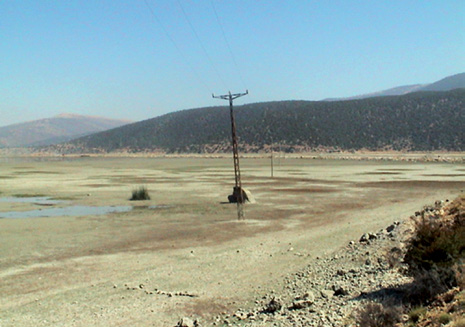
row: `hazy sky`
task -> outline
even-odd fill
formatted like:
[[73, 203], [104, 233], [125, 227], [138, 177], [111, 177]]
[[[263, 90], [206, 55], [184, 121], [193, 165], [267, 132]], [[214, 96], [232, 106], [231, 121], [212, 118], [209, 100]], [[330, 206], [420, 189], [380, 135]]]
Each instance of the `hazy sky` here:
[[251, 94], [237, 100], [237, 104], [288, 99], [318, 100], [328, 97], [341, 97], [376, 91], [400, 85], [433, 82], [449, 75], [465, 72], [465, 1], [435, 0], [428, 1], [390, 0], [341, 1], [329, 0], [281, 0], [130, 0], [1, 0], [0, 8], [0, 126], [53, 116], [63, 112], [140, 120], [183, 109], [228, 104], [211, 98], [211, 93], [243, 92], [247, 87]]

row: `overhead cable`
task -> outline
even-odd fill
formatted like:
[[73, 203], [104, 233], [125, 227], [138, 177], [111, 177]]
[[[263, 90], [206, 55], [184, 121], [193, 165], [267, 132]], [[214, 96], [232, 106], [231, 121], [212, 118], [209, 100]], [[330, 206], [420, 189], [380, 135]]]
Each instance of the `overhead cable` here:
[[224, 40], [227, 46], [233, 62], [235, 66], [236, 70], [245, 89], [249, 89], [248, 88], [245, 82], [241, 73], [241, 70], [238, 65], [234, 55], [231, 47], [227, 38], [222, 24], [218, 14], [213, 0], [211, 0], [211, 4], [218, 23], [220, 27]]
[[177, 50], [184, 61], [184, 63], [187, 67], [194, 75], [197, 79], [209, 92], [209, 93], [213, 93], [212, 88], [208, 87], [204, 80], [202, 79], [194, 67], [190, 63], [187, 58], [181, 50], [161, 21], [155, 13], [155, 12], [146, 0], [144, 0], [144, 1], [150, 12], [152, 16], [157, 22], [161, 27], [164, 32], [173, 45]]
[[213, 68], [219, 79], [225, 88], [227, 89], [226, 83], [224, 81], [222, 77], [211, 58], [203, 44], [196, 31], [194, 27], [186, 13], [182, 4], [180, 0], [177, 1], [182, 11], [184, 16], [197, 40], [205, 55], [208, 60]]

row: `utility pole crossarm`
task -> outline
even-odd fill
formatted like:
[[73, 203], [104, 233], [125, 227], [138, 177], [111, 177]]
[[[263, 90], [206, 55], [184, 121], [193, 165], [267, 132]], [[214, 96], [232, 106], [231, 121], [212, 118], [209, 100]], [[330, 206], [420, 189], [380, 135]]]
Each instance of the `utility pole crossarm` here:
[[248, 94], [248, 90], [247, 89], [245, 93], [241, 93], [231, 94], [229, 91], [229, 94], [225, 95], [215, 96], [213, 93], [212, 96], [213, 98], [217, 98], [225, 100], [233, 100], [242, 96], [244, 96]]

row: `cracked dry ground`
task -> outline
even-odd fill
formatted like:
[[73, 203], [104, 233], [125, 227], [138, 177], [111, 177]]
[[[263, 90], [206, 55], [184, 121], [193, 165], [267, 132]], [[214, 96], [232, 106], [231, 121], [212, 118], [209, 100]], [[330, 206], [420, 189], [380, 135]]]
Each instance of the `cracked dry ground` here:
[[[245, 159], [241, 161], [244, 185], [252, 191], [258, 203], [245, 207], [246, 220], [238, 222], [234, 205], [224, 204], [232, 188], [231, 160], [198, 158], [79, 158], [72, 160], [13, 160], [0, 162], [0, 196], [43, 195], [65, 200], [55, 206], [135, 206], [131, 211], [116, 214], [18, 219], [0, 219], [0, 326], [174, 326], [181, 317], [191, 317], [208, 326], [216, 322], [218, 316], [233, 315], [240, 307], [245, 313], [253, 310], [264, 296], [275, 295], [281, 289], [297, 289], [303, 279], [292, 280], [297, 270], [315, 284], [311, 291], [279, 297], [298, 322], [300, 312], [310, 308], [296, 309], [313, 297], [315, 303], [328, 297], [333, 301], [345, 301], [347, 295], [333, 296], [340, 285], [340, 292], [352, 292], [351, 276], [360, 275], [366, 283], [389, 283], [389, 272], [386, 280], [374, 278], [374, 272], [385, 267], [374, 256], [375, 242], [367, 246], [358, 245], [363, 256], [352, 261], [350, 254], [335, 254], [352, 240], [358, 240], [363, 233], [384, 229], [395, 220], [401, 220], [428, 203], [455, 196], [463, 187], [465, 179], [464, 165], [459, 163], [378, 162], [296, 159], [276, 160], [275, 178], [270, 178], [269, 161], [262, 159]], [[145, 184], [153, 200], [138, 203], [128, 201], [132, 188]], [[35, 204], [0, 202], [0, 212], [37, 210], [41, 208]], [[334, 264], [348, 260], [354, 265], [339, 268], [334, 272], [320, 270], [311, 264], [327, 261]], [[346, 308], [336, 308], [323, 315], [317, 310], [318, 319], [330, 319]], [[327, 284], [317, 277], [327, 275], [334, 280]], [[391, 242], [390, 236], [382, 234], [376, 241], [385, 237]], [[251, 321], [232, 321], [242, 325]]]

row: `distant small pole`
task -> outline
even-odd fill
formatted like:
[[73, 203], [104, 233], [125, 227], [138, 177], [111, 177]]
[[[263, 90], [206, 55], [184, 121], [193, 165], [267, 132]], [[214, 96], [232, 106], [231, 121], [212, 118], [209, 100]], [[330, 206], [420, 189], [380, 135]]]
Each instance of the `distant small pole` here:
[[243, 208], [243, 203], [244, 201], [242, 188], [239, 162], [238, 145], [236, 131], [236, 127], [234, 114], [233, 107], [233, 100], [240, 97], [249, 94], [247, 89], [245, 93], [230, 94], [232, 93], [230, 92], [226, 95], [215, 96], [213, 93], [211, 97], [230, 101], [229, 102], [231, 123], [232, 139], [233, 154], [235, 177], [235, 185], [232, 196], [235, 197], [237, 205], [238, 217], [239, 220], [244, 217]]
[[273, 179], [274, 175], [274, 158], [273, 145], [273, 141], [271, 141], [271, 176]]

